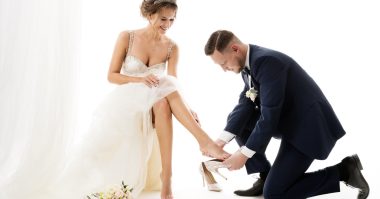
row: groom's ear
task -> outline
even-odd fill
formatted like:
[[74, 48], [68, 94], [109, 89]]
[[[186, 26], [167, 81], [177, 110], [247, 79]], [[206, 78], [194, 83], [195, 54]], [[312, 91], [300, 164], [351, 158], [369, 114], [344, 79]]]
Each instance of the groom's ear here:
[[233, 44], [232, 43], [231, 48], [233, 51], [234, 52], [238, 52], [240, 50], [238, 45], [237, 44]]

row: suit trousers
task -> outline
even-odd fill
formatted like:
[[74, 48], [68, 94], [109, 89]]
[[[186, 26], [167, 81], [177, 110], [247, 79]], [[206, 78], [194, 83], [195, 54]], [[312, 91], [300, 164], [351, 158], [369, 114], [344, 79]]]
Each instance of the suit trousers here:
[[282, 139], [279, 151], [266, 179], [264, 186], [264, 199], [302, 199], [319, 195], [336, 192], [340, 192], [339, 179], [339, 172], [337, 166], [333, 166], [313, 172], [306, 172], [314, 159], [307, 156], [294, 147], [289, 143]]

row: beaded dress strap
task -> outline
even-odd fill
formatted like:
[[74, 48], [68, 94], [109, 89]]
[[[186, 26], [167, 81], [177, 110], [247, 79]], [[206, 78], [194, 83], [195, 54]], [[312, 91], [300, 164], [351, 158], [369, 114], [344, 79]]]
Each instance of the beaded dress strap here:
[[128, 56], [130, 53], [132, 48], [134, 37], [134, 33], [135, 32], [131, 31], [129, 33], [129, 44], [127, 54]]
[[171, 41], [171, 42], [168, 48], [168, 52], [166, 60], [168, 60], [170, 57], [172, 51], [173, 45], [174, 47], [174, 42]]

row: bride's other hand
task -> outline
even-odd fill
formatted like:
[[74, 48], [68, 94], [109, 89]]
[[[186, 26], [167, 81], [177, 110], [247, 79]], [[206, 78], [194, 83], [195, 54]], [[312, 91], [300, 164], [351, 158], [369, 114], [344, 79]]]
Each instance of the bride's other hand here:
[[197, 114], [197, 113], [190, 109], [190, 111], [193, 117], [198, 124], [200, 127], [201, 125], [198, 115]]
[[146, 85], [151, 88], [151, 87], [155, 86], [153, 87], [157, 87], [159, 83], [159, 81], [158, 77], [152, 74], [150, 74], [148, 75], [144, 77], [143, 76], [141, 82], [145, 84]]

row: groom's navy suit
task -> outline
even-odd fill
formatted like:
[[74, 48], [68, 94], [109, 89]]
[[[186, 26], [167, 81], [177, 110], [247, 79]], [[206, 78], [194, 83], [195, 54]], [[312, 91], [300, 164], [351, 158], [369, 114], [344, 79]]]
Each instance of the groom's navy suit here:
[[[249, 45], [249, 71], [243, 70], [242, 76], [245, 83], [245, 87], [240, 96], [239, 103], [229, 115], [225, 130], [234, 134], [239, 145], [244, 145], [257, 153], [247, 161], [246, 166], [248, 173], [263, 172], [269, 172], [264, 188], [264, 194], [266, 198], [290, 198], [294, 199], [310, 197], [319, 194], [339, 191], [339, 178], [336, 168], [330, 168], [311, 173], [304, 174], [314, 159], [326, 159], [338, 139], [342, 137], [345, 133], [331, 106], [318, 86], [310, 76], [290, 57], [282, 53], [254, 45]], [[275, 161], [271, 167], [264, 154], [268, 144], [272, 137], [281, 139], [281, 145]], [[258, 91], [258, 96], [254, 103], [244, 95], [251, 85]]]

